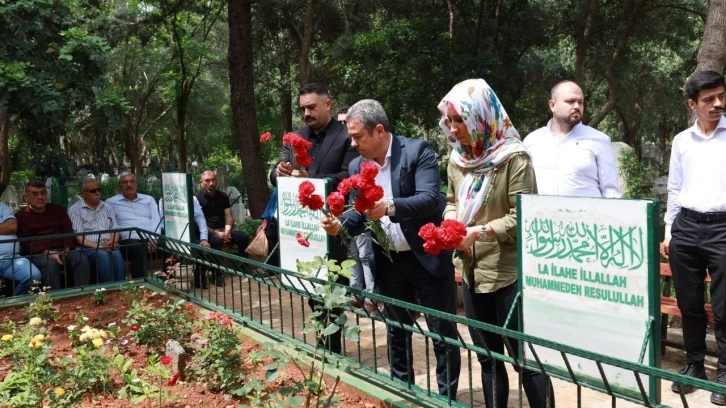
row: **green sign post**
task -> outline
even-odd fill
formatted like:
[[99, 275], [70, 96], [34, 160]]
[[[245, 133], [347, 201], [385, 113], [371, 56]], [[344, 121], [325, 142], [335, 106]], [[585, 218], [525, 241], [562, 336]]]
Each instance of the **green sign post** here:
[[[522, 331], [527, 334], [601, 354], [656, 367], [660, 365], [659, 345], [660, 321], [660, 287], [658, 243], [658, 202], [647, 200], [625, 200], [527, 195], [520, 195], [517, 202], [518, 220], [519, 286], [522, 300], [521, 314]], [[603, 371], [609, 386], [627, 395], [641, 396], [640, 387], [632, 372], [605, 365], [602, 372], [594, 362], [576, 358], [564, 359], [560, 352], [541, 347], [535, 347], [536, 356], [542, 364], [569, 377], [569, 369], [582, 381], [604, 388]], [[645, 377], [642, 384], [652, 401], [660, 401], [659, 381]], [[535, 363], [535, 357], [528, 347], [523, 347], [526, 361]]]

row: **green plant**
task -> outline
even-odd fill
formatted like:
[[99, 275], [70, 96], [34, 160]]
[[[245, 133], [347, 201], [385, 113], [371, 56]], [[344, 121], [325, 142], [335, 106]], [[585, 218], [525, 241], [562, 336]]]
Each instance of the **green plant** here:
[[94, 301], [97, 305], [101, 305], [104, 304], [105, 300], [105, 293], [106, 289], [105, 288], [101, 288], [95, 290], [92, 296]]
[[138, 301], [142, 299], [145, 290], [143, 285], [138, 285], [134, 284], [134, 281], [130, 281], [128, 285], [122, 286], [121, 293], [124, 299], [130, 302]]
[[235, 229], [245, 232], [247, 236], [252, 238], [255, 237], [257, 229], [261, 224], [263, 220], [254, 219], [250, 218], [246, 218], [240, 223], [235, 224]]
[[54, 321], [58, 319], [59, 314], [57, 310], [53, 305], [53, 300], [51, 296], [46, 293], [47, 287], [43, 287], [41, 291], [36, 285], [31, 288], [31, 293], [33, 296], [27, 308], [27, 314], [29, 318], [38, 317], [46, 321]]
[[193, 345], [195, 352], [192, 358], [191, 369], [197, 379], [205, 382], [212, 391], [228, 390], [242, 379], [243, 375], [241, 371], [242, 357], [240, 349], [240, 337], [229, 316], [218, 312], [211, 312], [195, 324], [196, 332], [192, 335]]
[[5, 407], [37, 407], [41, 405], [42, 395], [40, 391], [45, 384], [49, 384], [57, 373], [50, 363], [48, 357], [50, 350], [50, 343], [46, 335], [47, 329], [42, 322], [38, 324], [28, 323], [19, 328], [13, 323], [3, 324], [0, 340], [0, 360], [6, 357], [10, 357], [11, 365], [8, 369], [8, 374], [0, 384], [0, 400], [3, 401]]
[[54, 407], [74, 407], [88, 391], [108, 392], [113, 391], [110, 374], [112, 366], [111, 362], [103, 349], [80, 346], [75, 349], [76, 355], [72, 357], [67, 357], [60, 359], [56, 359], [55, 364], [58, 370], [58, 376], [54, 379], [53, 388], [47, 389], [46, 394]]
[[125, 318], [121, 321], [128, 325], [131, 331], [130, 336], [137, 344], [147, 345], [150, 353], [161, 351], [168, 339], [183, 339], [191, 336], [192, 324], [189, 318], [190, 310], [185, 307], [186, 302], [182, 300], [175, 302], [171, 301], [167, 298], [160, 307], [154, 308], [143, 298], [140, 300], [134, 300]]
[[128, 399], [135, 404], [139, 403], [149, 398], [155, 397], [160, 391], [160, 389], [139, 376], [137, 370], [131, 368], [133, 361], [132, 359], [125, 359], [123, 355], [117, 354], [112, 361], [112, 365], [120, 375], [124, 384], [118, 391], [119, 397]]
[[636, 199], [649, 198], [653, 196], [653, 187], [654, 173], [653, 169], [642, 161], [630, 150], [624, 150], [619, 159], [619, 173], [625, 180], [625, 185], [623, 197], [626, 198]]

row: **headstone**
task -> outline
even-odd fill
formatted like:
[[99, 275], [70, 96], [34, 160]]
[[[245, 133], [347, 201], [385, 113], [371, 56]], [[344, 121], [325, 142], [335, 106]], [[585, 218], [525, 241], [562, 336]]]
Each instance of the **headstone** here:
[[102, 184], [106, 184], [110, 181], [110, 177], [107, 173], [103, 173], [100, 178], [101, 185]]
[[180, 374], [180, 379], [184, 379], [184, 371], [186, 366], [187, 354], [184, 349], [178, 341], [171, 339], [166, 342], [166, 351], [165, 355], [171, 357], [172, 361], [170, 365], [171, 373], [172, 375], [178, 373]]
[[52, 193], [53, 179], [52, 177], [48, 177], [45, 183], [46, 185], [47, 195], [48, 197], [52, 197]]
[[0, 197], [0, 201], [8, 205], [12, 212], [17, 211], [20, 207], [20, 201], [16, 190], [12, 185], [8, 185]]
[[620, 157], [626, 152], [631, 152], [634, 150], [630, 146], [625, 143], [621, 142], [613, 142], [611, 145], [615, 157], [615, 161], [617, 169], [618, 175], [618, 183], [621, 191], [625, 191], [626, 183], [625, 179], [621, 173], [620, 168]]
[[663, 176], [658, 178], [654, 181], [654, 188], [653, 190], [656, 197], [662, 201], [663, 205], [667, 202], [668, 192], [667, 190], [668, 178], [667, 176]]
[[79, 195], [74, 195], [69, 201], [68, 207], [70, 208], [74, 204], [82, 199]]
[[231, 204], [231, 210], [235, 223], [240, 223], [247, 217], [247, 213], [245, 208], [243, 202], [241, 195], [238, 189], [233, 186], [229, 186], [225, 191], [229, 198]]

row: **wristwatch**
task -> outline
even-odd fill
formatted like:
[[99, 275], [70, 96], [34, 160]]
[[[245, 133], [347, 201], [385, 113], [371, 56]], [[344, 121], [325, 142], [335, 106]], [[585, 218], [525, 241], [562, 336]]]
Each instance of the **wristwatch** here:
[[396, 209], [394, 203], [395, 202], [391, 199], [387, 199], [389, 200], [386, 200], [386, 204], [385, 215], [391, 217], [395, 216]]
[[487, 225], [489, 224], [485, 224], [485, 225], [481, 227], [481, 230], [477, 238], [478, 241], [486, 241], [487, 237], [488, 239], [487, 229]]

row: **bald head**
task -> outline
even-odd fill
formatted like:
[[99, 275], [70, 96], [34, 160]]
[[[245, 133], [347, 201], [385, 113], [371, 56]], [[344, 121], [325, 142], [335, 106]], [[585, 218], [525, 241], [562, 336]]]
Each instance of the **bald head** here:
[[584, 97], [581, 87], [574, 82], [568, 80], [557, 83], [551, 90], [551, 98], [549, 102], [549, 106], [553, 114], [553, 119], [557, 124], [565, 129], [570, 129], [581, 122], [584, 111]]
[[200, 180], [201, 187], [205, 194], [209, 196], [213, 196], [216, 190], [217, 184], [217, 180], [216, 175], [212, 170], [207, 170], [202, 173]]

